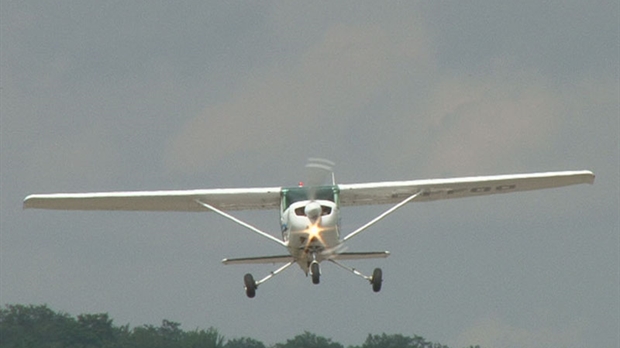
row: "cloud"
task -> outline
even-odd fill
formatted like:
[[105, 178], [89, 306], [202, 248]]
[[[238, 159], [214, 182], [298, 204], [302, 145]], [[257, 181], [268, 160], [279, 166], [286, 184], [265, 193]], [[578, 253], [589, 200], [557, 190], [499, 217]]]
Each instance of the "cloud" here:
[[464, 171], [472, 173], [482, 170], [492, 170], [499, 163], [513, 162], [512, 167], [525, 166], [524, 162], [531, 150], [544, 151], [554, 144], [554, 128], [559, 122], [561, 100], [554, 92], [545, 87], [545, 82], [533, 74], [522, 73], [524, 76], [504, 80], [500, 73], [478, 78], [465, 77], [444, 79], [437, 84], [427, 111], [429, 134], [433, 136], [430, 165], [440, 171]]
[[504, 172], [532, 170], [532, 162], [544, 163], [558, 151], [560, 127], [565, 120], [563, 105], [576, 96], [572, 93], [563, 93], [563, 89], [533, 68], [522, 67], [509, 56], [483, 57], [486, 71], [473, 75], [438, 69], [432, 35], [428, 34], [423, 21], [415, 18], [376, 25], [335, 24], [326, 28], [315, 42], [307, 43], [297, 56], [288, 55], [267, 68], [255, 70], [238, 92], [226, 102], [208, 106], [202, 113], [180, 126], [178, 131], [168, 140], [164, 156], [164, 165], [168, 171], [190, 173], [204, 172], [208, 167], [235, 155], [245, 157], [294, 154], [304, 157], [347, 150], [348, 145], [362, 150], [366, 159], [383, 163], [378, 167], [406, 166], [402, 170], [410, 175], [413, 163], [424, 162], [424, 169], [416, 175], [461, 175], [495, 173], [500, 166]]
[[[201, 114], [181, 126], [178, 132], [168, 141], [164, 162], [168, 170], [192, 173], [204, 170], [211, 164], [233, 154], [252, 152], [279, 152], [288, 149], [306, 156], [312, 147], [322, 143], [326, 148], [339, 146], [336, 139], [341, 139], [359, 116], [359, 111], [387, 85], [400, 61], [415, 59], [416, 48], [409, 35], [405, 35], [403, 39], [392, 37], [391, 33], [378, 26], [357, 26], [338, 24], [327, 29], [319, 41], [306, 47], [298, 59], [274, 62], [272, 67], [248, 77], [245, 86], [227, 102], [207, 107]], [[420, 45], [419, 52], [424, 51]]]
[[70, 132], [49, 132], [33, 138], [33, 144], [21, 160], [25, 167], [29, 182], [45, 185], [53, 184], [57, 188], [65, 188], [69, 190], [76, 190], [76, 186], [91, 186], [103, 180], [108, 181], [114, 181], [118, 176], [122, 167], [122, 155], [119, 146], [109, 140], [109, 133], [104, 125], [94, 123], [88, 127]]

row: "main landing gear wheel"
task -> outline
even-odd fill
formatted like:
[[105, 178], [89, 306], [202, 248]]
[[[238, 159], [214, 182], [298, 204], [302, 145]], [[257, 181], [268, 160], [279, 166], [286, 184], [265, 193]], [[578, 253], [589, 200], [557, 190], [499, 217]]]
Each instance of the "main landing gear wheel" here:
[[313, 262], [311, 265], [311, 272], [312, 280], [313, 284], [319, 284], [320, 282], [320, 272], [319, 265], [317, 262]]
[[378, 292], [381, 290], [382, 280], [382, 270], [379, 268], [375, 268], [373, 272], [373, 274], [371, 280], [372, 287], [374, 292]]
[[246, 295], [250, 298], [254, 298], [255, 296], [257, 286], [252, 275], [248, 273], [244, 276], [244, 280]]

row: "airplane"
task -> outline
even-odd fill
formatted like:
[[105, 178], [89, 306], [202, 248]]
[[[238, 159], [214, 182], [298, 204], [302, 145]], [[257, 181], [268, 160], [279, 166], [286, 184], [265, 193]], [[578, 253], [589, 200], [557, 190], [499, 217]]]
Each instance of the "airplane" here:
[[[381, 290], [383, 275], [381, 268], [375, 268], [371, 275], [365, 275], [356, 269], [343, 264], [343, 260], [386, 258], [391, 254], [387, 251], [347, 252], [344, 244], [351, 239], [410, 202], [424, 202], [455, 198], [471, 197], [552, 188], [585, 183], [594, 184], [595, 175], [589, 170], [484, 176], [421, 180], [372, 182], [368, 183], [336, 184], [332, 170], [333, 162], [322, 159], [311, 159], [306, 167], [313, 173], [314, 180], [308, 185], [281, 187], [147, 191], [79, 193], [35, 194], [25, 197], [23, 208], [67, 210], [156, 211], [185, 211], [192, 212], [211, 211], [285, 248], [288, 253], [280, 255], [222, 259], [223, 264], [284, 264], [257, 281], [249, 272], [243, 278], [246, 295], [250, 298], [255, 298], [257, 287], [296, 263], [315, 285], [320, 283], [321, 262], [328, 261], [368, 281], [375, 293]], [[362, 226], [342, 237], [340, 207], [388, 204], [392, 206]], [[281, 239], [235, 217], [227, 212], [251, 209], [280, 210]], [[331, 184], [319, 183], [316, 173], [331, 173]]]

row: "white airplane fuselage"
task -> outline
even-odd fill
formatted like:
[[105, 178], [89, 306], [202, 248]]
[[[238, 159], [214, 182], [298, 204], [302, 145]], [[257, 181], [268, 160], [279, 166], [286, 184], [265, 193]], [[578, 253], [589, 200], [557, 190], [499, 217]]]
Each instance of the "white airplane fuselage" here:
[[[304, 272], [308, 273], [310, 264], [314, 261], [320, 262], [326, 259], [329, 255], [331, 250], [335, 250], [341, 245], [339, 221], [340, 223], [340, 212], [335, 202], [319, 200], [317, 201], [303, 201], [295, 203], [281, 213], [282, 240], [287, 243], [287, 249], [297, 262]], [[316, 215], [307, 214], [318, 212]]]

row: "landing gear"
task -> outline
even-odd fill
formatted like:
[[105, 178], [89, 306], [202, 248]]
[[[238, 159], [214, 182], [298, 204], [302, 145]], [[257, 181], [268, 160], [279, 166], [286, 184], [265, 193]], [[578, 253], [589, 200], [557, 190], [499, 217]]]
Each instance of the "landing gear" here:
[[378, 292], [381, 290], [382, 280], [382, 272], [381, 268], [375, 268], [373, 272], [373, 274], [370, 280], [374, 292]]
[[249, 298], [253, 298], [255, 297], [257, 285], [252, 275], [248, 273], [244, 277], [244, 281], [246, 294]]
[[382, 270], [379, 268], [375, 268], [373, 272], [372, 276], [367, 276], [358, 271], [354, 268], [349, 267], [344, 265], [337, 261], [329, 258], [329, 261], [350, 272], [358, 276], [367, 280], [371, 283], [373, 291], [378, 293], [381, 289], [382, 281]]
[[257, 281], [255, 281], [252, 275], [248, 273], [244, 277], [244, 282], [246, 294], [249, 298], [254, 298], [256, 294], [256, 290], [259, 285], [265, 282], [281, 272], [292, 265], [295, 261], [290, 261], [276, 270], [271, 272], [270, 274], [263, 278]]
[[320, 270], [318, 262], [313, 262], [310, 267], [312, 280], [313, 284], [319, 284], [320, 282]]

